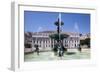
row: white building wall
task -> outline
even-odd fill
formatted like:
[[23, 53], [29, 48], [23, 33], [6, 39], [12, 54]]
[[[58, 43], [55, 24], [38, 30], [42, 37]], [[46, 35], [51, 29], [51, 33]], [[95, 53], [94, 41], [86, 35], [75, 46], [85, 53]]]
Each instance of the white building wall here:
[[[48, 37], [45, 36], [49, 36], [47, 34], [43, 35], [43, 33], [41, 38], [40, 34], [38, 37], [33, 37], [32, 44], [33, 48], [35, 44], [38, 44], [40, 48], [44, 48], [43, 49], [54, 47], [54, 45], [55, 43], [53, 38], [52, 40]], [[64, 47], [69, 48], [77, 48], [78, 44], [79, 46], [80, 40], [78, 36], [69, 36], [69, 37], [63, 40], [63, 43]], [[39, 38], [39, 36], [40, 36], [40, 37]], [[34, 40], [34, 38], [35, 38], [35, 39]], [[53, 45], [53, 46], [52, 47], [52, 45]]]

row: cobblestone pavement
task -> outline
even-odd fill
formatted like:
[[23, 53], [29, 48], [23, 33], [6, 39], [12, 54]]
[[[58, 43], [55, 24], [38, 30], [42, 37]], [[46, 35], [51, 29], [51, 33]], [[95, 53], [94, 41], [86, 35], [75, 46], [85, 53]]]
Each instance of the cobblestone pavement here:
[[82, 49], [82, 52], [77, 51], [77, 49], [68, 49], [68, 53], [67, 51], [62, 58], [54, 55], [54, 52], [50, 51], [46, 52], [40, 52], [38, 56], [36, 52], [27, 54], [24, 55], [24, 60], [25, 62], [36, 61], [43, 61], [56, 60], [66, 60], [79, 59], [89, 59], [90, 57], [90, 49]]

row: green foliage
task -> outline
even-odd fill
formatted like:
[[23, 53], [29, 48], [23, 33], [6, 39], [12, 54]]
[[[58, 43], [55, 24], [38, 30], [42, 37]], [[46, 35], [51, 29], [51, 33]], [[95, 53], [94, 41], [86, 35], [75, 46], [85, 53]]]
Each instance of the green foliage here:
[[89, 49], [90, 47], [90, 38], [86, 38], [85, 40], [80, 40], [80, 45], [87, 45]]
[[30, 44], [24, 44], [25, 48], [31, 48], [33, 46]]
[[36, 44], [33, 46], [36, 48], [39, 46]]

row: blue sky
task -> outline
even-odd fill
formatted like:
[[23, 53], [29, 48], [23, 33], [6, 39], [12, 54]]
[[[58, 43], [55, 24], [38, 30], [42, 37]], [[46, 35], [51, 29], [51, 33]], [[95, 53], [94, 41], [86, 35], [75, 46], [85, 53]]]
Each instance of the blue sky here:
[[[57, 19], [59, 15], [59, 13], [57, 12], [38, 12], [34, 11], [36, 12], [32, 11], [24, 11], [24, 26], [25, 26], [24, 28], [25, 32], [36, 32], [45, 31], [49, 30], [47, 31], [51, 30], [56, 31], [56, 25], [55, 27], [54, 23]], [[61, 13], [61, 19], [64, 23], [64, 25], [62, 27], [62, 31], [67, 32], [77, 32], [85, 34], [86, 33], [90, 33], [90, 14], [86, 14], [74, 13]]]

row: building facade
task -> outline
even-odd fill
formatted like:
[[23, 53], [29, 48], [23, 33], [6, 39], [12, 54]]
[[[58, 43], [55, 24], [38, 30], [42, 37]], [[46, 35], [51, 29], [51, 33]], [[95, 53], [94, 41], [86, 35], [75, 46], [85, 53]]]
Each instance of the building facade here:
[[[34, 45], [37, 44], [38, 45], [40, 49], [50, 49], [54, 47], [54, 45], [58, 42], [55, 40], [50, 38], [50, 35], [57, 33], [56, 31], [43, 31], [41, 32], [36, 32], [32, 33], [32, 48], [34, 49], [35, 48]], [[68, 37], [63, 40], [63, 46], [66, 48], [77, 48], [79, 46], [80, 42], [80, 38], [78, 37], [80, 37], [78, 33], [62, 32], [63, 33], [69, 35]]]

